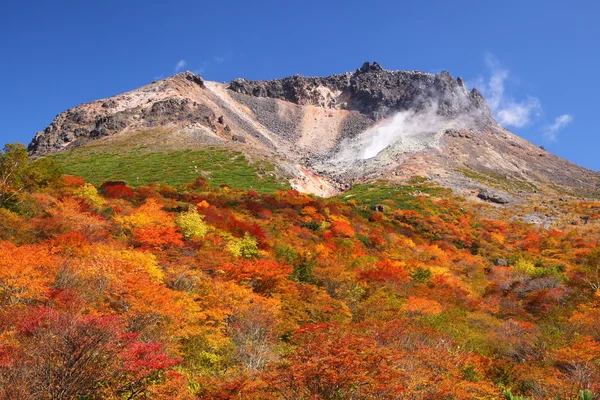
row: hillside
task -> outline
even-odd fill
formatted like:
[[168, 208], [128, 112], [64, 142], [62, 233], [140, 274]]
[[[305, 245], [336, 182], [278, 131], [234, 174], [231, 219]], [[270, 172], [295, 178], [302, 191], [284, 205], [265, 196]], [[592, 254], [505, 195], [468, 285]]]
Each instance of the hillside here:
[[290, 77], [265, 81], [210, 82], [187, 71], [132, 91], [64, 111], [25, 148], [22, 144], [7, 145], [0, 154], [0, 399], [83, 399], [404, 400], [507, 399], [600, 400], [600, 175], [551, 154], [505, 130], [494, 119], [481, 94], [445, 72], [387, 71], [376, 63], [366, 63], [356, 71], [325, 77]]
[[511, 398], [594, 399], [600, 397], [599, 228], [600, 202], [572, 201], [555, 204], [561, 215], [569, 217], [559, 229], [547, 231], [512, 219], [510, 213], [493, 215], [497, 208], [453, 196], [449, 190], [418, 179], [404, 185], [358, 184], [342, 196], [323, 199], [290, 190], [262, 194], [223, 187], [210, 188], [203, 178], [177, 189], [162, 185], [141, 185], [136, 188], [115, 182], [96, 187], [69, 175], [42, 188], [21, 193], [18, 201], [0, 209], [0, 399], [66, 398], [249, 399], [486, 399]]
[[599, 175], [553, 155], [505, 130], [495, 122], [481, 94], [475, 89], [468, 91], [462, 78], [455, 79], [446, 72], [435, 74], [412, 71], [386, 71], [376, 63], [366, 63], [354, 72], [320, 78], [292, 77], [268, 81], [235, 80], [228, 84], [206, 81], [200, 76], [185, 72], [124, 94], [78, 106], [58, 115], [51, 125], [36, 135], [29, 146], [30, 154], [37, 156], [87, 148], [102, 148], [108, 154], [143, 148], [145, 153], [222, 147], [243, 152], [248, 159], [268, 159], [278, 176], [300, 191], [330, 196], [345, 190], [355, 183], [376, 181], [405, 182], [414, 176], [423, 176], [458, 193], [475, 197], [483, 190], [502, 202], [520, 202], [539, 192], [578, 197], [596, 196], [600, 185]]

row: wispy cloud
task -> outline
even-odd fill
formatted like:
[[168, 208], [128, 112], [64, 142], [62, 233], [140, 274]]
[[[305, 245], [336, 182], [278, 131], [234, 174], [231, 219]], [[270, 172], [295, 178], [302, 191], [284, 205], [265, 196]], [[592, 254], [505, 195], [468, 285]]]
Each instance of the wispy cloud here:
[[546, 126], [544, 130], [544, 137], [548, 140], [554, 142], [557, 140], [558, 133], [561, 129], [565, 127], [573, 121], [573, 116], [569, 114], [564, 114], [555, 118], [554, 122], [551, 124]]
[[519, 101], [506, 94], [506, 85], [510, 75], [510, 71], [502, 67], [497, 59], [491, 54], [487, 54], [485, 58], [485, 63], [490, 75], [487, 81], [482, 77], [477, 79], [474, 84], [483, 94], [497, 119], [502, 125], [515, 127], [519, 128], [528, 125], [533, 119], [541, 114], [541, 102], [535, 97], [529, 96], [525, 99]]
[[198, 66], [194, 69], [194, 73], [201, 74], [215, 66], [222, 64], [227, 61], [233, 57], [233, 52], [229, 51], [222, 55], [216, 55], [207, 60], [200, 62]]
[[174, 70], [175, 72], [176, 73], [184, 69], [186, 65], [186, 61], [184, 59], [180, 59], [175, 66]]
[[[175, 64], [173, 69], [174, 73], [180, 72], [186, 69], [192, 70], [194, 74], [201, 74], [212, 68], [216, 66], [224, 63], [228, 61], [234, 57], [233, 51], [228, 51], [221, 55], [215, 55], [211, 57], [201, 61], [195, 61], [189, 62], [185, 59], [181, 59]], [[160, 74], [153, 78], [154, 82], [162, 78], [166, 75]], [[171, 75], [171, 73], [166, 73], [167, 76]]]

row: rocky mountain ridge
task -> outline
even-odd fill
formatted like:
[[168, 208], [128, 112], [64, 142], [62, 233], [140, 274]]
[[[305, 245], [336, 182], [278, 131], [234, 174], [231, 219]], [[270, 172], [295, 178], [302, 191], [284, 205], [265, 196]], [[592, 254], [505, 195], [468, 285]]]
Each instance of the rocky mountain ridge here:
[[438, 113], [450, 118], [477, 110], [483, 123], [492, 122], [492, 114], [479, 91], [474, 88], [469, 92], [462, 78], [454, 79], [448, 72], [443, 71], [439, 74], [431, 74], [418, 71], [386, 71], [376, 62], [372, 63], [366, 62], [362, 67], [353, 72], [325, 77], [304, 77], [300, 75], [268, 81], [251, 81], [241, 78], [232, 81], [229, 88], [238, 93], [260, 97], [266, 97], [284, 100], [301, 105], [312, 105], [326, 108], [355, 110], [376, 120], [388, 117], [395, 112], [412, 109], [418, 111], [431, 106], [437, 107]]
[[304, 77], [299, 75], [266, 81], [254, 81], [241, 78], [226, 84], [208, 81], [190, 72], [184, 72], [124, 94], [78, 106], [62, 113], [43, 131], [37, 133], [29, 146], [31, 155], [40, 156], [93, 143], [121, 139], [132, 133], [158, 127], [168, 132], [155, 147], [158, 152], [165, 144], [177, 142], [177, 146], [235, 145], [247, 151], [271, 155], [297, 189], [324, 195], [335, 194], [355, 182], [371, 180], [402, 181], [416, 175], [426, 177], [460, 192], [486, 199], [503, 199], [495, 203], [503, 203], [538, 190], [542, 187], [576, 194], [597, 192], [600, 187], [599, 175], [559, 158], [505, 130], [494, 119], [483, 97], [476, 89], [468, 90], [462, 78], [455, 79], [447, 72], [432, 74], [415, 71], [387, 71], [376, 63], [365, 63], [357, 71], [325, 77]]

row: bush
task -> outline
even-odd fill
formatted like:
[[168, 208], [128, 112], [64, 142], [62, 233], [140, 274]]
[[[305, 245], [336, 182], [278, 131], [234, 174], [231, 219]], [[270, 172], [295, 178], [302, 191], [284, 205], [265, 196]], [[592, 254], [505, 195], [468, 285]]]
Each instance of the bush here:
[[430, 270], [427, 268], [417, 267], [415, 270], [410, 273], [410, 276], [413, 281], [417, 283], [424, 283], [428, 282], [431, 278], [432, 275]]
[[227, 249], [234, 257], [252, 258], [258, 255], [258, 248], [256, 239], [250, 235], [251, 234], [246, 233], [243, 239], [232, 239], [227, 245]]
[[104, 202], [104, 201], [100, 196], [95, 186], [91, 184], [84, 183], [83, 186], [79, 187], [75, 194], [77, 196], [86, 199], [89, 205], [96, 208], [100, 207]]
[[204, 223], [203, 219], [204, 217], [198, 213], [196, 208], [192, 206], [188, 211], [180, 214], [175, 218], [175, 222], [187, 240], [194, 237], [202, 238], [208, 231], [208, 226]]

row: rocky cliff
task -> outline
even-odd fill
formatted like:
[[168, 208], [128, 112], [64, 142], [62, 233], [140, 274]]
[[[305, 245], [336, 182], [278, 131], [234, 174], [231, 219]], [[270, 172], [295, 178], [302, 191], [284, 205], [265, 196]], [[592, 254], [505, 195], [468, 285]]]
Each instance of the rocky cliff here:
[[242, 78], [232, 81], [229, 87], [233, 92], [260, 97], [266, 97], [288, 101], [300, 105], [310, 105], [328, 108], [354, 110], [375, 120], [385, 118], [398, 111], [409, 110], [418, 111], [428, 107], [435, 107], [440, 115], [451, 118], [476, 111], [480, 116], [483, 123], [492, 121], [492, 115], [481, 94], [474, 88], [469, 93], [462, 78], [454, 79], [446, 70], [437, 75], [416, 71], [386, 71], [377, 63], [365, 62], [362, 67], [353, 72], [325, 77], [305, 77], [298, 75], [281, 79], [265, 81], [250, 81]]

